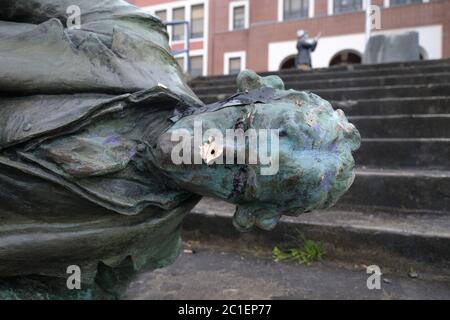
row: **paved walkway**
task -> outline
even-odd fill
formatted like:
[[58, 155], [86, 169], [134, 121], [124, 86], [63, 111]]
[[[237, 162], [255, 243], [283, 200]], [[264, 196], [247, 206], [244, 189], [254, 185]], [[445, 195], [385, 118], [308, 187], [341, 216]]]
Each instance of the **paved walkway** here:
[[262, 257], [241, 254], [231, 251], [226, 252], [213, 248], [204, 247], [198, 250], [195, 254], [185, 253], [170, 267], [153, 272], [141, 273], [128, 289], [124, 297], [126, 299], [271, 299], [450, 299], [450, 284], [440, 279], [423, 279], [419, 272], [419, 278], [414, 279], [405, 274], [404, 276], [386, 274], [382, 276], [381, 290], [368, 290], [366, 285], [368, 276], [363, 267], [345, 267], [327, 261], [306, 266], [283, 263], [277, 263], [268, 257]]

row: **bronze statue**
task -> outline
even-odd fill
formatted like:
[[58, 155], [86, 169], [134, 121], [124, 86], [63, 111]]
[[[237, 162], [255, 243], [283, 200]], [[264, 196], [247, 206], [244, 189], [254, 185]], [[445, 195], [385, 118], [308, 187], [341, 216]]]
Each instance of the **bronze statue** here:
[[[117, 298], [121, 287], [135, 271], [141, 268], [158, 268], [171, 263], [178, 255], [181, 242], [179, 232], [183, 218], [198, 202], [201, 196], [213, 196], [236, 204], [235, 226], [245, 231], [255, 226], [267, 230], [273, 229], [282, 215], [298, 215], [304, 212], [332, 206], [351, 186], [354, 176], [352, 152], [359, 147], [360, 135], [340, 111], [334, 111], [329, 103], [314, 94], [287, 90], [279, 77], [261, 78], [251, 71], [244, 71], [238, 78], [239, 93], [226, 100], [206, 107], [185, 84], [182, 72], [170, 53], [166, 29], [158, 19], [121, 0], [4, 0], [0, 9], [0, 203], [0, 298], [80, 299]], [[181, 131], [193, 136], [196, 122], [202, 122], [203, 129], [255, 131], [258, 138], [263, 130], [276, 130], [279, 134], [279, 153], [269, 160], [278, 162], [279, 170], [271, 175], [260, 174], [267, 164], [253, 163], [219, 164], [218, 157], [237, 145], [217, 144], [209, 137], [192, 146], [192, 159], [200, 154], [203, 163], [173, 163], [174, 133]], [[68, 268], [74, 266], [81, 270], [81, 290], [69, 290], [67, 286]], [[78, 25], [67, 12], [78, 11]]]

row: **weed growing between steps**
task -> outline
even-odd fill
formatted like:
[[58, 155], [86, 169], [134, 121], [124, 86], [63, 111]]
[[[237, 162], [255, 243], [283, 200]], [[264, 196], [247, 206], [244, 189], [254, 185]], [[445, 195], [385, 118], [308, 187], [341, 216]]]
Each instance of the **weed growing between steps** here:
[[277, 246], [274, 248], [272, 253], [275, 261], [278, 262], [292, 262], [302, 264], [309, 265], [314, 262], [321, 260], [325, 253], [322, 244], [315, 242], [311, 240], [307, 240], [302, 234], [298, 233], [294, 238], [295, 242], [298, 246], [291, 248], [286, 247], [284, 248], [280, 248]]

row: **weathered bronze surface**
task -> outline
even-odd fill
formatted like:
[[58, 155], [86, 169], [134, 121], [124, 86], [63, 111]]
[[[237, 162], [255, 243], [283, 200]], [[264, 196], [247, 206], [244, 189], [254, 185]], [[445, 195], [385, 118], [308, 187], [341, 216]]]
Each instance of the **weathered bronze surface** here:
[[[270, 231], [282, 215], [297, 215], [307, 211], [331, 206], [348, 190], [354, 179], [352, 151], [359, 147], [360, 135], [341, 112], [334, 111], [329, 103], [310, 93], [286, 90], [278, 77], [261, 78], [250, 71], [242, 72], [238, 79], [239, 94], [222, 102], [205, 107], [186, 84], [179, 66], [170, 54], [166, 29], [160, 21], [122, 0], [3, 0], [0, 8], [0, 298], [81, 299], [118, 297], [121, 286], [136, 269], [161, 267], [174, 260], [180, 249], [179, 228], [184, 217], [205, 194], [237, 204], [235, 226], [246, 231], [255, 225]], [[174, 143], [171, 138], [173, 132], [182, 128], [193, 135], [194, 121], [202, 121], [204, 129], [215, 128], [224, 133], [228, 129], [280, 129], [279, 173], [266, 177], [260, 174], [261, 165], [194, 165], [175, 165], [170, 158]], [[65, 285], [67, 267], [72, 265], [81, 267], [83, 290], [69, 291]], [[80, 29], [67, 29], [67, 7], [77, 4], [81, 13]], [[193, 153], [200, 151], [193, 145]]]

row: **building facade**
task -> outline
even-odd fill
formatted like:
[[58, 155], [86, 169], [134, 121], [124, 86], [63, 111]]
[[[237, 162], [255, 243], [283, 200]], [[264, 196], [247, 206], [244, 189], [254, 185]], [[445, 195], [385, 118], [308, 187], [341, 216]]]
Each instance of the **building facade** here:
[[[305, 29], [312, 37], [321, 32], [322, 37], [316, 50], [313, 55], [313, 67], [318, 68], [344, 63], [360, 63], [366, 42], [365, 31], [365, 11], [368, 0], [136, 0], [130, 1], [166, 21], [189, 21], [190, 45], [191, 72], [194, 76], [232, 74], [246, 68], [260, 72], [275, 71], [293, 66], [296, 49], [296, 34], [299, 29]], [[372, 34], [391, 34], [418, 31], [422, 59], [450, 58], [450, 0], [372, 0], [371, 4], [380, 7], [380, 29], [373, 30]], [[173, 52], [181, 65], [186, 69], [188, 64], [185, 53], [180, 53], [185, 47], [186, 28], [182, 25], [168, 26]]]

